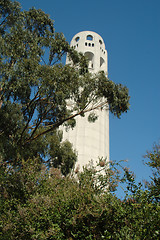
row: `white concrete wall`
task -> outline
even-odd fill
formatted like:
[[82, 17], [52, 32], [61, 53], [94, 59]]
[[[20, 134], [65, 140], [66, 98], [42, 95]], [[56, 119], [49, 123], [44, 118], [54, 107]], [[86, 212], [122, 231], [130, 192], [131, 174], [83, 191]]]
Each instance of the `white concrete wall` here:
[[[78, 160], [77, 165], [79, 165], [82, 170], [82, 166], [86, 165], [91, 159], [96, 165], [96, 161], [98, 161], [98, 157], [106, 157], [109, 161], [109, 110], [105, 110], [97, 109], [96, 113], [100, 117], [93, 123], [88, 123], [88, 113], [83, 117], [78, 116], [76, 119], [76, 126], [72, 131], [71, 129], [67, 132], [63, 131], [63, 140], [68, 139], [72, 143], [74, 148], [78, 153]], [[106, 73], [106, 77], [108, 73], [108, 64], [107, 53], [104, 42], [100, 35], [94, 32], [90, 31], [84, 31], [76, 34], [73, 38], [71, 42], [71, 46], [74, 46], [77, 51], [85, 54], [90, 60], [89, 64], [89, 68], [90, 72], [95, 73], [102, 70]], [[66, 64], [70, 63], [67, 58]]]
[[[105, 72], [107, 76], [108, 66], [108, 62], [107, 51], [106, 51], [104, 42], [101, 36], [98, 34], [94, 32], [90, 31], [82, 31], [84, 32], [77, 33], [72, 39], [70, 45], [75, 47], [75, 49], [79, 52], [85, 53], [86, 56], [90, 56], [88, 57], [91, 58], [91, 61], [89, 65], [90, 72], [95, 73], [96, 73], [101, 70], [105, 71]], [[70, 62], [69, 61], [67, 58], [66, 63], [66, 64]], [[92, 36], [92, 41], [91, 39]]]

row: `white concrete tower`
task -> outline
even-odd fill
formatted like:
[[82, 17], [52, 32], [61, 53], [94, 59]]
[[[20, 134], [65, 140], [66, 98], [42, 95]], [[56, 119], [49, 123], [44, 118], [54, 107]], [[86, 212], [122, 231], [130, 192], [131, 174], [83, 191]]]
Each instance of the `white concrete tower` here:
[[[63, 136], [63, 140], [68, 139], [72, 143], [78, 154], [78, 161], [76, 165], [80, 165], [80, 169], [87, 164], [92, 160], [95, 165], [97, 160], [98, 162], [98, 157], [103, 157], [109, 159], [109, 110], [105, 110], [97, 109], [96, 114], [100, 117], [93, 123], [88, 123], [88, 113], [83, 117], [78, 116], [76, 119], [76, 126], [73, 130], [71, 129], [67, 132], [64, 131]], [[107, 77], [108, 68], [108, 64], [107, 53], [104, 42], [100, 35], [94, 32], [90, 31], [84, 31], [76, 34], [71, 41], [70, 45], [75, 47], [78, 52], [82, 52], [88, 58], [89, 62], [89, 71], [92, 73], [96, 73], [103, 70]], [[68, 59], [66, 59], [66, 64], [70, 63]]]

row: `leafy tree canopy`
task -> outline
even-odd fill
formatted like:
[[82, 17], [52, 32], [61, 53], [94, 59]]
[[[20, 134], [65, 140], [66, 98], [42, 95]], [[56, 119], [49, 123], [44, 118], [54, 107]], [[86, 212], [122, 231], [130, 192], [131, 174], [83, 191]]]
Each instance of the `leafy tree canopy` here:
[[[52, 239], [58, 240], [97, 239], [112, 239], [116, 240], [123, 239], [159, 239], [160, 232], [159, 228], [160, 216], [160, 207], [158, 203], [153, 200], [148, 190], [143, 190], [141, 186], [136, 185], [133, 175], [126, 168], [121, 170], [122, 174], [116, 170], [117, 164], [111, 163], [110, 167], [105, 163], [99, 169], [91, 165], [85, 168], [75, 176], [70, 174], [65, 177], [61, 175], [60, 170], [54, 168], [46, 169], [44, 164], [40, 166], [36, 159], [30, 159], [27, 161], [22, 161], [22, 169], [3, 166], [0, 169], [0, 239], [6, 240], [25, 239], [49, 240]], [[127, 182], [127, 188], [131, 190], [131, 194], [127, 193], [123, 200], [117, 198], [114, 192], [119, 181]]]
[[150, 182], [147, 182], [147, 185], [150, 191], [150, 196], [155, 200], [158, 202], [160, 202], [160, 144], [155, 144], [152, 151], [148, 151], [146, 155], [145, 156], [148, 160], [146, 164], [152, 169], [153, 175]]
[[[86, 60], [84, 56], [76, 52], [66, 41], [63, 35], [55, 32], [53, 23], [43, 11], [34, 9], [22, 12], [19, 3], [8, 0], [0, 0], [0, 239], [6, 240], [25, 239], [54, 239], [58, 240], [89, 239], [159, 239], [160, 232], [159, 228], [160, 216], [159, 196], [160, 192], [159, 183], [159, 145], [155, 146], [152, 152], [148, 152], [146, 156], [149, 160], [148, 164], [153, 170], [153, 176], [147, 189], [143, 189], [141, 184], [136, 184], [133, 174], [126, 168], [122, 168], [123, 175], [117, 170], [118, 164], [110, 163], [110, 167], [101, 159], [98, 169], [91, 165], [74, 175], [68, 174], [76, 161], [76, 155], [69, 142], [62, 142], [62, 132], [57, 129], [64, 124], [68, 127], [75, 127], [76, 116], [84, 116], [86, 112], [90, 112], [89, 121], [95, 121], [94, 109], [101, 107], [107, 109], [109, 104], [110, 111], [118, 117], [129, 109], [129, 98], [127, 88], [108, 80], [102, 71], [96, 75], [89, 74]], [[126, 194], [123, 200], [118, 199], [114, 193], [119, 182], [123, 182], [127, 184]], [[72, 59], [73, 65], [63, 65], [63, 58], [67, 55]], [[44, 160], [55, 167], [48, 168], [42, 161]], [[69, 108], [67, 103], [72, 103]]]
[[[63, 124], [74, 128], [77, 115], [84, 116], [86, 112], [91, 112], [90, 121], [96, 119], [92, 111], [99, 107], [108, 108], [108, 103], [111, 112], [118, 117], [129, 109], [129, 102], [128, 89], [120, 84], [116, 84], [107, 78], [102, 71], [92, 76], [88, 71], [87, 61], [83, 55], [77, 52], [69, 46], [62, 33], [55, 33], [53, 22], [42, 10], [33, 8], [28, 11], [22, 11], [18, 2], [7, 0], [0, 0], [0, 156], [4, 162], [16, 165], [20, 165], [23, 157], [24, 161], [33, 156], [41, 160], [48, 159], [56, 167], [68, 164], [62, 173], [67, 174], [69, 170], [73, 166], [76, 159], [76, 154], [71, 150], [72, 146], [67, 142], [62, 144], [62, 135], [58, 129]], [[74, 65], [64, 65], [63, 60], [67, 53]], [[68, 108], [68, 101], [72, 100], [72, 105]], [[61, 155], [68, 149], [65, 153], [67, 161]], [[99, 103], [102, 98], [103, 102]]]

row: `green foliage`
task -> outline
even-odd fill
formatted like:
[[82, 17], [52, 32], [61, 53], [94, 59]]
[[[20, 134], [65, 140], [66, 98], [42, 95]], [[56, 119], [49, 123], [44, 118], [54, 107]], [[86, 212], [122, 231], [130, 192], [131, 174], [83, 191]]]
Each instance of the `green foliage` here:
[[147, 185], [150, 191], [150, 196], [155, 200], [159, 202], [160, 202], [160, 146], [159, 144], [155, 144], [152, 151], [148, 152], [147, 153], [145, 156], [148, 160], [146, 164], [150, 166], [151, 167], [153, 172], [153, 176], [151, 178], [151, 182], [149, 183], [147, 183]]
[[72, 146], [70, 142], [66, 140], [61, 144], [57, 141], [58, 146], [55, 147], [55, 140], [53, 145], [53, 147], [51, 143], [50, 153], [49, 151], [51, 158], [52, 156], [52, 162], [50, 162], [50, 166], [61, 169], [61, 173], [66, 176], [70, 171], [70, 169], [72, 169], [76, 161], [77, 157], [76, 152], [72, 150]]
[[[66, 41], [63, 34], [55, 32], [52, 20], [41, 10], [37, 10], [33, 8], [28, 11], [22, 11], [18, 2], [7, 0], [0, 0], [0, 240], [31, 239], [45, 240], [98, 239], [159, 239], [160, 233], [159, 229], [160, 215], [159, 196], [160, 192], [159, 185], [159, 146], [154, 147], [153, 152], [147, 153], [148, 165], [153, 168], [153, 177], [148, 185], [148, 189], [142, 189], [142, 184], [136, 184], [134, 176], [127, 168], [122, 168], [123, 175], [118, 169], [120, 164], [112, 162], [108, 165], [104, 159], [100, 159], [97, 168], [91, 164], [84, 168], [82, 172], [77, 171], [71, 172], [76, 160], [76, 152], [73, 151], [72, 146], [68, 141], [62, 143], [62, 132], [58, 129], [62, 125], [73, 128], [76, 123], [76, 116], [85, 116], [85, 113], [90, 112], [89, 121], [95, 121], [97, 117], [94, 110], [101, 108], [109, 108], [112, 113], [118, 117], [129, 109], [129, 102], [128, 89], [120, 84], [115, 84], [105, 76], [104, 72], [100, 72], [93, 76], [88, 71], [87, 61], [83, 55], [76, 52]], [[127, 183], [126, 194], [123, 200], [116, 198], [115, 191], [119, 182]], [[73, 65], [63, 65], [63, 59], [67, 54], [72, 61]]]
[[[14, 239], [36, 239], [40, 240], [55, 239], [111, 239], [158, 239], [159, 235], [160, 207], [158, 203], [151, 201], [148, 190], [143, 190], [138, 187], [134, 195], [126, 197], [122, 200], [118, 199], [115, 195], [108, 191], [108, 186], [115, 185], [115, 182], [121, 179], [114, 170], [114, 165], [109, 168], [105, 161], [102, 168], [102, 159], [98, 168], [96, 168], [90, 165], [81, 172], [63, 177], [59, 169], [53, 167], [49, 170], [36, 159], [26, 161], [22, 161], [22, 165], [21, 169], [8, 168], [3, 164], [1, 165], [0, 180], [1, 197], [0, 208], [0, 239]], [[124, 171], [124, 177], [127, 175]], [[128, 182], [130, 173], [128, 173]]]
[[[88, 71], [87, 61], [83, 54], [77, 52], [69, 46], [62, 33], [55, 33], [53, 22], [42, 10], [33, 8], [28, 11], [22, 11], [18, 2], [1, 0], [0, 3], [0, 156], [6, 164], [21, 165], [21, 159], [37, 158], [48, 161], [49, 165], [59, 166], [65, 175], [70, 172], [76, 160], [75, 152], [72, 152], [72, 146], [67, 143], [62, 143], [62, 138], [59, 138], [58, 128], [62, 125], [73, 128], [76, 123], [76, 116], [84, 116], [86, 112], [90, 112], [89, 121], [95, 121], [97, 117], [92, 111], [98, 108], [108, 108], [110, 105], [110, 111], [118, 117], [129, 109], [129, 98], [127, 88], [116, 84], [110, 80], [101, 72], [93, 76]], [[74, 64], [71, 65], [63, 65], [65, 55], [67, 54]], [[64, 167], [65, 163], [68, 166]]]

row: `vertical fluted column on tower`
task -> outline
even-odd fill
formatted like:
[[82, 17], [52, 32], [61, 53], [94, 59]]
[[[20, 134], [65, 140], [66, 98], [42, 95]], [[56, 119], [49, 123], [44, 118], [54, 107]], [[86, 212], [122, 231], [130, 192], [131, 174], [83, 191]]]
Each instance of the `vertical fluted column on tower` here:
[[[63, 140], [67, 139], [73, 144], [73, 148], [77, 150], [78, 156], [78, 160], [77, 165], [79, 165], [81, 170], [84, 165], [88, 164], [92, 160], [95, 165], [97, 160], [98, 162], [98, 157], [103, 157], [109, 159], [109, 110], [105, 110], [97, 109], [96, 114], [100, 117], [93, 123], [88, 123], [88, 115], [90, 114], [85, 114], [85, 117], [78, 116], [76, 119], [76, 127], [72, 130], [71, 128], [67, 133], [64, 129], [63, 134]], [[89, 71], [92, 73], [96, 73], [100, 71], [104, 71], [107, 77], [108, 71], [108, 62], [107, 53], [104, 42], [100, 35], [94, 32], [90, 31], [84, 31], [76, 34], [71, 41], [70, 45], [74, 47], [78, 52], [82, 52], [88, 58], [89, 64]], [[66, 60], [66, 64], [70, 63], [68, 57]]]

